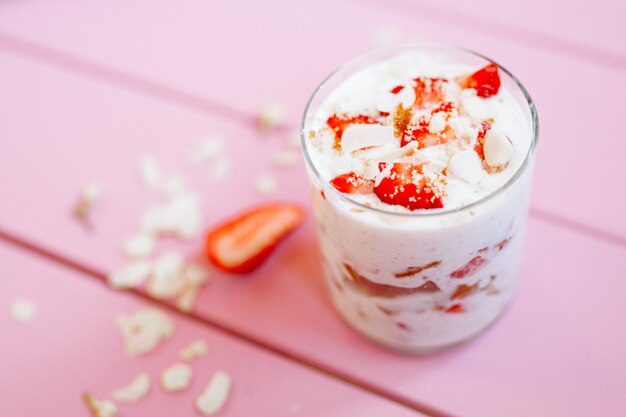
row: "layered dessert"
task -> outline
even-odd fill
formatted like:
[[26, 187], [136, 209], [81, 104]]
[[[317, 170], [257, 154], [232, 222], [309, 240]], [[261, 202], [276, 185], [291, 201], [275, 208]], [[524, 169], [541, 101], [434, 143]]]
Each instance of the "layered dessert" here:
[[313, 187], [313, 200], [326, 278], [335, 306], [343, 318], [353, 327], [371, 339], [395, 348], [418, 352], [434, 350], [466, 340], [481, 331], [498, 317], [512, 296], [518, 276], [523, 228], [526, 216], [535, 136], [534, 111], [522, 88], [505, 73], [508, 89], [499, 66], [486, 60], [477, 66], [478, 57], [461, 51], [443, 49], [434, 51], [407, 50], [391, 57], [370, 56], [339, 71], [313, 96], [304, 119], [303, 141]]

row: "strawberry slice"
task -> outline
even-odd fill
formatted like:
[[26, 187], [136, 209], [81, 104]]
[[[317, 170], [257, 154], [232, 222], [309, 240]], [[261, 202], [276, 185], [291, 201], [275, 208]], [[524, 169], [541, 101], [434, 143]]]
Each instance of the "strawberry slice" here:
[[352, 171], [348, 173], [337, 176], [330, 181], [330, 183], [334, 188], [343, 193], [350, 194], [367, 194], [373, 192], [373, 181], [362, 178]]
[[478, 129], [477, 141], [475, 147], [474, 146], [475, 151], [483, 162], [485, 160], [484, 151], [484, 139], [488, 130], [492, 127], [488, 122], [482, 121]]
[[271, 253], [280, 241], [303, 222], [306, 214], [301, 207], [291, 204], [269, 204], [255, 207], [229, 220], [208, 233], [206, 243], [206, 254], [208, 258], [215, 266], [226, 271], [236, 273], [247, 273], [258, 267]]
[[403, 133], [401, 139], [401, 147], [413, 141], [418, 141], [418, 149], [447, 143], [457, 137], [454, 131], [450, 126], [446, 126], [441, 132], [436, 133], [432, 133], [429, 131], [427, 123], [420, 122], [418, 125], [412, 124], [407, 127]]
[[446, 313], [450, 313], [454, 314], [461, 313], [465, 311], [462, 305], [457, 303], [450, 306], [443, 311]]
[[445, 100], [445, 95], [442, 87], [447, 83], [447, 80], [442, 78], [419, 77], [414, 79], [414, 88], [416, 96], [416, 99], [413, 107], [418, 110], [431, 108], [436, 106]]
[[351, 116], [344, 114], [342, 115], [334, 114], [327, 119], [327, 125], [332, 129], [335, 134], [335, 140], [334, 147], [337, 149], [341, 149], [341, 139], [344, 131], [349, 127], [356, 124], [379, 124], [376, 120], [366, 115], [361, 115]]
[[491, 63], [481, 69], [466, 77], [461, 77], [458, 81], [462, 88], [474, 88], [478, 97], [488, 98], [498, 93], [501, 83], [498, 70], [498, 65]]
[[460, 268], [454, 271], [450, 274], [451, 278], [455, 278], [460, 279], [465, 277], [473, 273], [487, 263], [486, 259], [480, 256], [475, 256], [477, 257], [472, 258], [469, 262]]
[[410, 163], [391, 163], [382, 162], [378, 165], [382, 172], [388, 172], [376, 187], [374, 187], [374, 192], [384, 203], [403, 206], [411, 210], [424, 209], [443, 208], [442, 192], [428, 178], [423, 175], [423, 166]]

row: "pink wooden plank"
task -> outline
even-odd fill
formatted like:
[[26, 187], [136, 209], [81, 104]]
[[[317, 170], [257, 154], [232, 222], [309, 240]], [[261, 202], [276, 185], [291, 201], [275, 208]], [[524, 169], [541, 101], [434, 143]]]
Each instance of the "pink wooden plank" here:
[[[505, 36], [482, 33], [455, 23], [448, 24], [397, 8], [386, 9], [353, 3], [315, 3], [315, 7], [277, 0], [245, 4], [246, 13], [239, 13], [244, 6], [236, 2], [211, 3], [199, 2], [184, 8], [170, 2], [80, 2], [62, 0], [55, 2], [7, 2], [1, 6], [0, 31], [7, 32], [187, 93], [183, 98], [176, 96], [176, 103], [197, 104], [194, 97], [218, 103], [253, 116], [260, 105], [271, 99], [288, 106], [290, 125], [295, 126], [308, 95], [327, 72], [348, 58], [368, 49], [371, 31], [382, 24], [396, 26], [405, 34], [405, 39], [428, 39], [462, 45], [479, 50], [505, 64], [526, 84], [537, 103], [541, 122], [541, 135], [534, 204], [536, 208], [622, 237], [626, 237], [626, 222], [621, 220], [626, 204], [624, 193], [615, 193], [626, 180], [626, 170], [621, 160], [626, 144], [615, 132], [621, 131], [622, 96], [626, 95], [626, 73], [620, 68], [540, 48], [541, 42], [523, 44], [509, 41]], [[100, 72], [97, 74], [130, 88], [172, 99], [172, 94], [156, 86]], [[35, 51], [7, 36], [0, 36], [0, 46], [30, 54]], [[600, 138], [610, 152], [587, 152], [591, 138]], [[47, 56], [48, 62], [76, 67], [76, 61], [52, 56]], [[264, 16], [264, 29], [251, 36], [248, 29], [258, 26], [258, 16]], [[581, 194], [581, 190], [587, 190], [602, 201]], [[612, 175], [602, 175], [608, 168]], [[66, 24], [55, 24], [61, 18]]]
[[[625, 405], [620, 392], [626, 373], [622, 359], [626, 338], [618, 320], [625, 315], [621, 297], [624, 291], [625, 248], [607, 244], [537, 221], [532, 221], [528, 240], [525, 281], [516, 304], [497, 326], [474, 343], [447, 353], [424, 358], [401, 357], [368, 344], [343, 326], [330, 310], [321, 282], [311, 222], [291, 238], [255, 276], [228, 278], [216, 272], [217, 280], [202, 294], [197, 313], [277, 347], [410, 400], [464, 416], [507, 415], [514, 417], [540, 414], [582, 416], [591, 414], [616, 415]], [[137, 217], [151, 196], [133, 178], [138, 156], [149, 150], [167, 165], [188, 173], [193, 187], [202, 190], [208, 226], [243, 206], [261, 200], [249, 190], [253, 173], [270, 169], [269, 151], [279, 147], [279, 137], [262, 138], [255, 133], [206, 114], [189, 111], [47, 68], [5, 55], [0, 58], [5, 77], [1, 89], [12, 105], [2, 105], [7, 152], [0, 154], [0, 191], [11, 198], [0, 206], [0, 227], [105, 272], [120, 264], [120, 245], [136, 226]], [[206, 180], [206, 172], [184, 166], [181, 156], [206, 132], [223, 132], [231, 140], [229, 145], [237, 159], [235, 174], [227, 184], [214, 187]], [[69, 209], [84, 183], [94, 177], [105, 188], [102, 200], [93, 213], [95, 232], [87, 233], [69, 217]], [[280, 189], [277, 198], [306, 202], [308, 198], [301, 169], [279, 175]], [[191, 256], [197, 256], [203, 242], [198, 239], [182, 247]], [[545, 172], [538, 172], [537, 185], [547, 180]]]
[[[229, 399], [220, 415], [331, 416], [362, 415], [416, 416], [420, 414], [302, 367], [184, 318], [174, 316], [176, 327], [174, 336], [148, 355], [130, 359], [123, 354], [121, 338], [115, 324], [115, 315], [134, 311], [146, 305], [132, 296], [113, 293], [91, 279], [0, 243], [0, 330], [2, 337], [0, 352], [2, 399], [0, 403], [0, 414], [6, 416], [25, 416], [48, 415], [76, 417], [89, 415], [80, 397], [85, 390], [91, 390], [96, 396], [110, 398], [112, 391], [124, 385], [140, 372], [148, 373], [152, 382], [151, 392], [140, 402], [128, 405], [118, 404], [120, 415], [155, 416], [194, 415], [193, 402], [216, 370], [224, 370], [231, 375], [233, 387]], [[178, 351], [192, 341], [201, 338], [209, 344], [209, 354], [190, 363], [194, 371], [192, 383], [185, 391], [174, 394], [165, 394], [158, 385], [159, 372], [177, 361]], [[15, 296], [25, 297], [35, 302], [39, 312], [30, 324], [14, 322], [7, 313]], [[299, 413], [291, 412], [294, 404], [299, 408]]]

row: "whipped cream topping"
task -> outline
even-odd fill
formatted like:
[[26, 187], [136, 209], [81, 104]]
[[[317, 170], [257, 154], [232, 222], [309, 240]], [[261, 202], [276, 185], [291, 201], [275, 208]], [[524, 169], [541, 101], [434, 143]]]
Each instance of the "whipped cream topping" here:
[[[497, 87], [482, 85], [485, 69], [474, 67], [412, 52], [365, 68], [351, 75], [329, 95], [312, 120], [307, 145], [313, 163], [324, 181], [332, 182], [337, 177], [348, 174], [355, 175], [364, 186], [337, 189], [356, 201], [383, 210], [395, 212], [408, 212], [416, 210], [444, 210], [461, 208], [486, 196], [504, 185], [522, 165], [530, 146], [531, 138], [522, 110], [510, 92], [498, 80]], [[418, 190], [427, 191], [415, 197], [403, 195], [407, 181], [416, 184]], [[390, 195], [388, 190], [380, 190], [381, 185], [393, 188], [398, 195]], [[422, 197], [427, 204], [414, 204]], [[497, 72], [497, 68], [492, 64], [486, 68]]]

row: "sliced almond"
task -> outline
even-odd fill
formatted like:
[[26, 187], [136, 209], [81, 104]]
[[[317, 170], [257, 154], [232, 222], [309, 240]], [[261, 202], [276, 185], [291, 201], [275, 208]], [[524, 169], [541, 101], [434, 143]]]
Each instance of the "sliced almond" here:
[[208, 345], [206, 341], [199, 339], [194, 341], [184, 348], [179, 352], [179, 358], [182, 360], [189, 361], [193, 359], [198, 357], [203, 356], [207, 353], [208, 349]]
[[267, 132], [273, 130], [285, 120], [286, 112], [283, 106], [277, 104], [271, 103], [273, 104], [267, 104], [261, 107], [258, 116], [258, 120], [259, 126], [262, 131]]
[[178, 252], [170, 251], [160, 257], [154, 262], [153, 273], [148, 283], [147, 290], [150, 295], [156, 298], [162, 299], [176, 296], [181, 293], [185, 286], [184, 269], [184, 259]]
[[232, 163], [230, 157], [222, 156], [212, 165], [210, 175], [211, 179], [215, 182], [219, 182], [224, 180], [229, 177], [232, 171]]
[[255, 181], [254, 188], [257, 193], [262, 196], [269, 196], [275, 193], [277, 189], [277, 184], [276, 180], [273, 176], [268, 174], [258, 176]]
[[162, 172], [160, 167], [157, 162], [153, 157], [149, 156], [145, 156], [140, 160], [139, 167], [139, 172], [142, 179], [145, 185], [151, 189], [155, 189], [159, 188], [162, 178]]
[[90, 410], [93, 417], [115, 417], [117, 414], [117, 409], [114, 403], [108, 400], [99, 400], [94, 397], [91, 393], [87, 392], [82, 396], [87, 406]]
[[177, 363], [165, 369], [162, 373], [160, 379], [160, 383], [163, 390], [167, 392], [174, 392], [183, 390], [189, 386], [193, 373], [192, 369], [189, 365], [181, 363]]
[[357, 124], [349, 127], [344, 131], [341, 140], [341, 149], [347, 153], [367, 147], [383, 145], [390, 143], [394, 143], [397, 141], [394, 136], [393, 126], [387, 126], [372, 124]]
[[195, 404], [197, 411], [201, 414], [207, 416], [217, 413], [224, 405], [228, 397], [230, 390], [231, 380], [229, 374], [222, 371], [219, 371], [214, 374], [204, 390], [196, 399]]
[[476, 153], [472, 150], [466, 150], [454, 154], [450, 159], [448, 167], [448, 172], [461, 179], [471, 184], [477, 184], [486, 174], [482, 166], [482, 162]]
[[127, 385], [114, 391], [112, 395], [113, 400], [120, 402], [136, 402], [145, 396], [148, 392], [150, 388], [150, 377], [145, 373], [140, 373]]
[[124, 348], [127, 355], [132, 357], [141, 355], [149, 352], [155, 349], [161, 341], [171, 337], [174, 331], [174, 323], [166, 314], [156, 309], [150, 308], [145, 308], [128, 315], [119, 315], [117, 319], [117, 323], [124, 340]]
[[154, 248], [155, 244], [155, 239], [153, 235], [145, 233], [139, 233], [130, 237], [126, 242], [124, 246], [124, 253], [127, 257], [132, 258], [141, 258], [149, 256], [152, 252]]
[[183, 312], [188, 312], [192, 311], [195, 305], [196, 301], [199, 291], [199, 287], [195, 285], [188, 284], [182, 291], [178, 297], [176, 303], [178, 309]]
[[20, 323], [27, 323], [32, 321], [36, 315], [37, 311], [36, 305], [30, 300], [24, 298], [18, 297], [13, 300], [11, 306], [11, 314], [14, 320]]
[[204, 162], [214, 158], [222, 152], [224, 141], [221, 137], [210, 137], [203, 140], [190, 154], [190, 158], [191, 162], [196, 164]]
[[485, 161], [490, 167], [499, 167], [508, 164], [513, 155], [514, 149], [512, 144], [506, 136], [492, 128], [493, 129], [488, 130], [485, 136], [483, 148], [484, 149]]
[[149, 276], [152, 270], [152, 262], [147, 260], [137, 260], [135, 261], [131, 261], [122, 268], [109, 274], [108, 279], [108, 284], [113, 288], [120, 289], [131, 288], [135, 288], [141, 285]]

